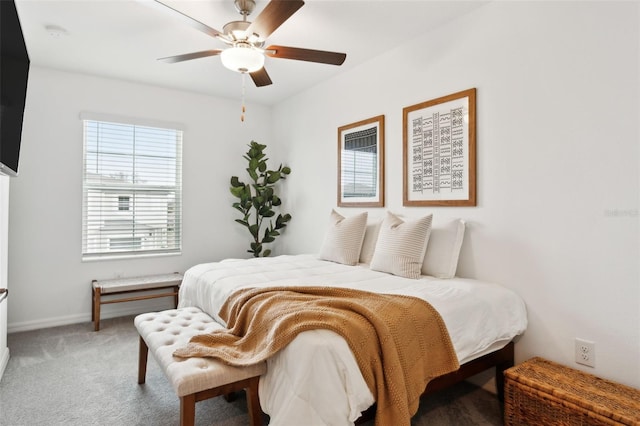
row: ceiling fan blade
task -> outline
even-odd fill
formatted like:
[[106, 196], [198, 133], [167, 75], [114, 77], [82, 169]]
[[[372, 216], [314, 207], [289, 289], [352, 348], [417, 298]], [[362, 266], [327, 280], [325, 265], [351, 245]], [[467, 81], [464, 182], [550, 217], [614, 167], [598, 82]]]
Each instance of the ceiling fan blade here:
[[173, 63], [185, 61], [200, 58], [219, 55], [223, 51], [219, 49], [215, 49], [213, 50], [209, 50], [196, 52], [185, 54], [173, 56], [160, 58], [157, 60], [163, 61], [169, 63]]
[[143, 3], [148, 6], [153, 7], [154, 9], [162, 11], [180, 19], [189, 26], [211, 36], [226, 39], [226, 36], [222, 32], [210, 27], [203, 23], [175, 9], [159, 0], [154, 0], [152, 1], [144, 1]]
[[292, 47], [273, 45], [265, 48], [265, 54], [271, 57], [298, 60], [321, 63], [336, 65], [342, 65], [346, 58], [346, 53], [341, 53], [316, 50]]
[[264, 40], [268, 37], [281, 25], [299, 9], [304, 5], [304, 1], [300, 0], [271, 0], [251, 25], [247, 29], [247, 34], [256, 33]]
[[250, 74], [250, 75], [253, 81], [257, 87], [267, 86], [272, 84], [272, 82], [265, 68], [264, 67], [259, 70], [251, 73]]

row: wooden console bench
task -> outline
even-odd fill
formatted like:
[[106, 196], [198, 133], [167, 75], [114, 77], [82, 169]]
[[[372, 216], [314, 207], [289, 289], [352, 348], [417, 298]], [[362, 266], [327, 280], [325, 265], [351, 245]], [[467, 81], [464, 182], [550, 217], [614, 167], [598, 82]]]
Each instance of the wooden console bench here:
[[508, 426], [513, 425], [555, 425], [572, 426], [629, 425], [640, 426], [640, 390], [616, 383], [537, 357], [505, 371], [505, 391], [504, 424]]
[[[175, 308], [178, 304], [178, 292], [183, 276], [179, 273], [173, 273], [169, 274], [152, 275], [129, 278], [124, 278], [104, 280], [92, 280], [92, 320], [94, 323], [94, 330], [98, 331], [100, 327], [100, 305], [107, 304], [125, 302], [172, 296], [174, 299]], [[162, 289], [171, 289], [171, 292], [156, 293], [133, 296], [129, 296], [134, 293], [145, 292]], [[102, 295], [117, 296], [106, 300], [102, 299]], [[126, 297], [118, 297], [123, 295], [130, 295]]]

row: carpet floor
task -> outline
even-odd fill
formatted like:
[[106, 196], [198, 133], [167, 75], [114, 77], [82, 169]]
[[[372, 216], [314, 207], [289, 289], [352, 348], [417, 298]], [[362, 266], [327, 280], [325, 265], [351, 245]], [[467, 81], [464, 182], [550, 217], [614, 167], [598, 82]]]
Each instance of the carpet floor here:
[[[131, 316], [102, 320], [100, 332], [93, 332], [93, 323], [87, 323], [9, 334], [8, 343], [11, 357], [0, 383], [0, 425], [9, 426], [106, 425], [110, 426], [148, 425], [159, 426], [179, 424], [179, 401], [160, 369], [151, 356], [148, 363], [146, 385], [137, 385], [138, 336]], [[467, 426], [502, 425], [501, 408], [496, 396], [467, 382], [423, 399], [419, 411], [411, 421], [413, 426]], [[240, 426], [248, 423], [245, 397], [242, 392], [235, 401], [229, 402], [220, 397], [199, 402], [196, 406], [196, 425]], [[302, 418], [299, 424], [290, 426], [306, 426]], [[373, 421], [368, 421], [365, 426], [373, 426]]]

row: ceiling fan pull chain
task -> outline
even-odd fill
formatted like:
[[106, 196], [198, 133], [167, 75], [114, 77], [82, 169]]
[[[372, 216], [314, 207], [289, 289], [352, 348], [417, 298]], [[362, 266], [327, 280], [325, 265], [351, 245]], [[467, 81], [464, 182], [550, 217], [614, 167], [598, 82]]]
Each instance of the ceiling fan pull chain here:
[[244, 122], [246, 109], [245, 106], [245, 87], [246, 89], [245, 83], [245, 79], [246, 73], [241, 73], [242, 77], [242, 93], [241, 118], [241, 122]]

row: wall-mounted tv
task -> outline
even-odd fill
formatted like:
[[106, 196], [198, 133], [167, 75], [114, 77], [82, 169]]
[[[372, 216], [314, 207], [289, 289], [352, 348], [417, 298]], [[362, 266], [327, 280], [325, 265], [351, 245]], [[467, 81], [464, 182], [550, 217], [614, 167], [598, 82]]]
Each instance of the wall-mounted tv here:
[[30, 60], [28, 54], [14, 0], [0, 0], [0, 172], [10, 176], [17, 176], [22, 132], [22, 128]]

